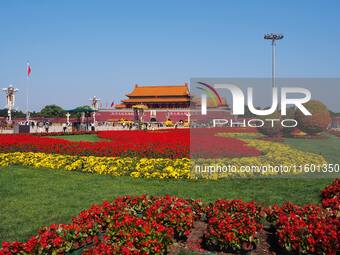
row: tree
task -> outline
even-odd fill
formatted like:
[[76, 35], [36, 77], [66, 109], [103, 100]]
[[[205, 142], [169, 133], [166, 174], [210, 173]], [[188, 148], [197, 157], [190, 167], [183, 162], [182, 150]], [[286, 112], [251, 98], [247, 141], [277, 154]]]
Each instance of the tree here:
[[52, 104], [54, 105], [46, 105], [40, 112], [40, 114], [44, 117], [63, 117], [64, 115], [64, 109], [59, 106]]
[[80, 118], [82, 112], [89, 113], [87, 112], [91, 112], [93, 111], [92, 107], [87, 105], [82, 105], [84, 106], [79, 106], [72, 110], [71, 115], [72, 117], [76, 117]]
[[267, 136], [272, 137], [280, 136], [282, 132], [282, 127], [280, 123], [280, 121], [275, 121], [274, 120], [273, 125], [271, 121], [265, 121], [265, 119], [272, 119], [281, 120], [281, 116], [279, 112], [275, 111], [273, 114], [266, 116], [263, 118], [264, 124], [263, 126], [258, 128], [259, 132]]
[[12, 117], [15, 118], [22, 118], [26, 117], [26, 113], [25, 113], [21, 111], [13, 111], [12, 113]]
[[0, 117], [7, 117], [8, 111], [7, 109], [0, 109]]
[[[21, 111], [19, 111], [13, 110], [12, 113], [12, 118], [23, 118], [27, 115]], [[8, 109], [4, 108], [6, 109], [0, 109], [0, 117], [7, 117], [8, 115]]]
[[81, 106], [79, 106], [74, 109], [73, 111], [80, 112], [81, 112], [84, 111], [82, 112], [92, 111], [92, 110], [91, 106], [85, 105]]
[[314, 100], [310, 101], [304, 105], [309, 111], [312, 115], [310, 116], [305, 116], [301, 111], [297, 110], [295, 115], [298, 122], [298, 128], [304, 132], [310, 135], [314, 135], [321, 132], [326, 130], [329, 125], [331, 121], [330, 113], [329, 112], [327, 108], [322, 102]]
[[30, 114], [31, 117], [40, 117], [40, 112], [32, 111]]

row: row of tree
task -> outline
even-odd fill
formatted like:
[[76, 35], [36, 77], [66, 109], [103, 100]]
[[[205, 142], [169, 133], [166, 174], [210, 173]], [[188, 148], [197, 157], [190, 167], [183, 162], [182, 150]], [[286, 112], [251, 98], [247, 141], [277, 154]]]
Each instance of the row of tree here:
[[[31, 112], [30, 116], [33, 117], [43, 117], [47, 118], [60, 117], [66, 117], [65, 114], [66, 114], [66, 110], [59, 106], [54, 104], [50, 105], [47, 105], [42, 108], [41, 111], [37, 112], [35, 111]], [[85, 112], [91, 110], [91, 106], [80, 106], [72, 110], [76, 113], [71, 113], [71, 117], [78, 117], [80, 116], [80, 112], [84, 111]], [[16, 111], [12, 112], [12, 117], [15, 118], [23, 118], [27, 115], [24, 112], [20, 111]], [[6, 117], [8, 113], [7, 114], [7, 109], [0, 109], [0, 117]]]

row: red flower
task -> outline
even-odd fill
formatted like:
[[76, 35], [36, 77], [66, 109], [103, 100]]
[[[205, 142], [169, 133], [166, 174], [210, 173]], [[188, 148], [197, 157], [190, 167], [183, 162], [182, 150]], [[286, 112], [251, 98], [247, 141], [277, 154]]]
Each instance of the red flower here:
[[227, 250], [231, 249], [235, 251], [239, 251], [243, 249], [251, 249], [257, 241], [257, 234], [262, 228], [260, 210], [253, 202], [247, 203], [237, 200], [228, 201], [226, 200], [217, 200], [215, 203], [210, 205], [207, 209], [207, 213], [208, 225], [206, 233], [204, 235], [204, 242], [208, 249], [214, 249], [227, 251]]
[[332, 184], [325, 188], [321, 193], [322, 201], [321, 201], [324, 208], [328, 208], [336, 211], [340, 211], [340, 178], [338, 178], [334, 180]]
[[246, 143], [235, 138], [222, 137], [216, 136], [216, 133], [221, 132], [221, 129], [195, 129], [194, 133], [187, 129], [178, 129], [176, 130], [150, 131], [141, 131], [137, 130], [131, 131], [108, 131], [98, 132], [97, 136], [108, 140], [101, 142], [76, 142], [60, 139], [28, 135], [0, 135], [0, 152], [38, 152], [75, 155], [111, 156], [156, 157], [177, 158], [188, 157], [192, 155], [196, 157], [207, 157], [211, 158], [220, 157], [230, 157], [257, 156], [261, 154], [256, 148], [247, 146]]
[[340, 234], [338, 227], [340, 224], [340, 220], [333, 211], [327, 211], [317, 206], [309, 205], [302, 207], [288, 203], [284, 203], [281, 208], [275, 206], [275, 210], [267, 210], [270, 214], [269, 218], [272, 219], [272, 222], [277, 230], [277, 235], [280, 245], [287, 250], [296, 254], [318, 254], [335, 255], [340, 246], [339, 240]]

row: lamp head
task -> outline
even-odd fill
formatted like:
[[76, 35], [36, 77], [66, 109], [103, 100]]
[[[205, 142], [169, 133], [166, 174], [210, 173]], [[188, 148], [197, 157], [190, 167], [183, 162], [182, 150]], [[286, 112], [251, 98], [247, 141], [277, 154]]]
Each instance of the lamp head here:
[[264, 37], [264, 39], [269, 40], [274, 40], [272, 41], [276, 40], [280, 40], [284, 38], [284, 36], [282, 34], [278, 33], [268, 33], [270, 34], [266, 34]]

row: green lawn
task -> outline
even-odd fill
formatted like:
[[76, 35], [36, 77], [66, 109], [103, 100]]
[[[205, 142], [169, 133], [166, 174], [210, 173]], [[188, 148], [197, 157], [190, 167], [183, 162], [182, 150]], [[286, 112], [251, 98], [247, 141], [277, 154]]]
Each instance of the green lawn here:
[[37, 169], [15, 166], [6, 168], [0, 168], [0, 242], [4, 241], [23, 240], [34, 234], [39, 227], [56, 223], [67, 223], [72, 215], [76, 215], [82, 210], [87, 208], [94, 203], [99, 203], [103, 200], [111, 200], [120, 195], [139, 195], [145, 193], [157, 195], [171, 194], [184, 197], [189, 196], [193, 198], [201, 199], [206, 202], [215, 200], [219, 198], [238, 199], [250, 200], [254, 199], [265, 205], [282, 202], [288, 200], [299, 204], [318, 203], [320, 190], [332, 182], [332, 178], [294, 178], [240, 179], [202, 180], [197, 181], [187, 180], [156, 180], [136, 179], [129, 177], [115, 177], [64, 171], [60, 170]]
[[340, 138], [332, 135], [328, 135], [326, 139], [313, 139], [293, 138], [289, 138], [285, 139], [285, 143], [294, 147], [301, 150], [323, 155], [328, 162], [329, 163], [335, 164], [340, 164]]
[[72, 135], [54, 136], [49, 136], [53, 138], [63, 139], [71, 141], [84, 141], [93, 142], [102, 141], [106, 141], [106, 139], [99, 138], [96, 134], [83, 134], [79, 135]]

